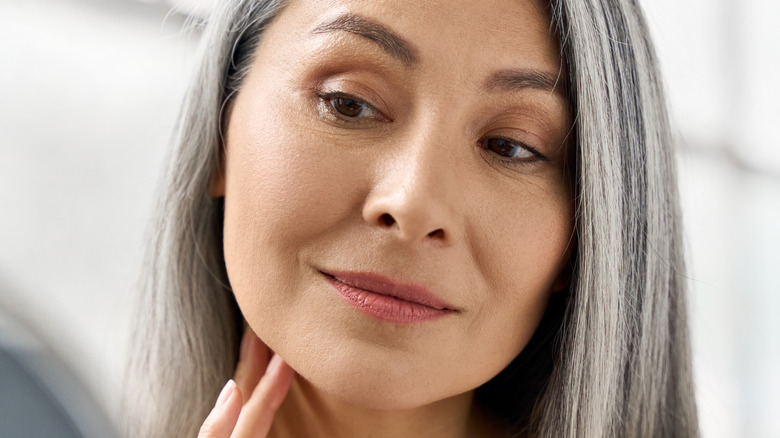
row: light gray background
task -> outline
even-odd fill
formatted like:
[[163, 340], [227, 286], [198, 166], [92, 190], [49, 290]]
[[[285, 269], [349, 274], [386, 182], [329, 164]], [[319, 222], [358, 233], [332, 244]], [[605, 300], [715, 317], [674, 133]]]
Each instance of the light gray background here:
[[[128, 312], [136, 285], [156, 185], [184, 88], [192, 70], [198, 34], [181, 32], [184, 16], [163, 2], [122, 0], [0, 0], [0, 337], [9, 335], [13, 321], [26, 327], [66, 361], [105, 407], [114, 404], [130, 321]], [[776, 79], [780, 64], [780, 32], [774, 22], [780, 15], [780, 2], [768, 0], [645, 0], [667, 81], [679, 140], [679, 159], [690, 265], [691, 305], [697, 392], [705, 437], [771, 437], [780, 435], [780, 319], [775, 315], [780, 309], [780, 146], [776, 133], [780, 118], [780, 83]], [[207, 1], [178, 2], [180, 8], [207, 8]]]

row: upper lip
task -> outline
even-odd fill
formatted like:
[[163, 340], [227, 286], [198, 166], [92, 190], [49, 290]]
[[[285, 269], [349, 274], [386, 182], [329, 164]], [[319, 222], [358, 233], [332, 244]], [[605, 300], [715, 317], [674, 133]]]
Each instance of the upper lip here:
[[349, 286], [378, 294], [392, 297], [440, 310], [458, 310], [454, 307], [440, 298], [423, 286], [412, 283], [395, 281], [386, 276], [380, 274], [368, 272], [344, 272], [322, 271], [323, 274]]

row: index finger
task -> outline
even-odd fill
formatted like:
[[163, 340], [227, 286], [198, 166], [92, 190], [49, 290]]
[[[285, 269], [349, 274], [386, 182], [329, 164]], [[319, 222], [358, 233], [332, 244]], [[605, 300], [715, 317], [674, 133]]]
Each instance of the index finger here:
[[230, 380], [222, 390], [214, 407], [204, 422], [199, 431], [198, 438], [229, 438], [239, 418], [242, 403], [240, 390], [236, 385], [234, 381]]
[[269, 356], [269, 352], [268, 348], [247, 325], [241, 345], [240, 358], [234, 374], [234, 379], [244, 398], [243, 401], [246, 402], [254, 390], [256, 386], [265, 372], [268, 365]]
[[287, 393], [296, 372], [276, 353], [269, 364], [265, 374], [262, 378], [242, 410], [234, 431], [234, 437], [241, 438], [256, 438], [265, 437], [272, 426], [273, 420]]

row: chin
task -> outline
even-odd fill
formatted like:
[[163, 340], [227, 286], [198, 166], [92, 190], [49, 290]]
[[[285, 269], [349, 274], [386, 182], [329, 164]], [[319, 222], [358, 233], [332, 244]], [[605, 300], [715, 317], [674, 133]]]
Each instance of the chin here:
[[415, 408], [430, 404], [468, 390], [459, 391], [446, 387], [441, 383], [458, 381], [443, 374], [440, 369], [428, 370], [410, 363], [356, 352], [340, 352], [334, 352], [328, 357], [304, 358], [300, 362], [293, 357], [287, 362], [313, 387], [331, 396], [342, 403], [374, 410], [402, 410]]

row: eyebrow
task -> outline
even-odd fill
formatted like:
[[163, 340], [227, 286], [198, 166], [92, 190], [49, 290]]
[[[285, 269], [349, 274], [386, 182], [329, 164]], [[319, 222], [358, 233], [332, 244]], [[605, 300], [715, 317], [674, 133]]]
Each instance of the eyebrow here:
[[376, 43], [386, 52], [403, 63], [405, 66], [409, 67], [419, 63], [417, 56], [409, 43], [385, 26], [362, 16], [350, 13], [346, 13], [339, 16], [332, 20], [323, 23], [319, 25], [310, 32], [312, 34], [321, 34], [333, 32], [342, 31], [358, 35]]
[[[386, 52], [403, 63], [407, 68], [419, 63], [416, 52], [408, 42], [387, 27], [366, 17], [351, 13], [345, 13], [329, 21], [324, 22], [315, 27], [309, 34], [315, 35], [341, 31], [355, 34], [374, 42]], [[552, 92], [566, 98], [566, 83], [561, 73], [555, 73], [534, 69], [511, 69], [496, 72], [490, 76], [483, 86], [484, 90], [490, 92], [502, 91], [507, 92], [515, 92], [530, 89]]]
[[511, 69], [498, 71], [490, 76], [483, 87], [485, 91], [492, 92], [502, 91], [511, 92], [522, 91], [528, 89], [533, 89], [555, 93], [566, 99], [566, 85], [561, 73], [553, 73], [545, 71], [533, 69]]

